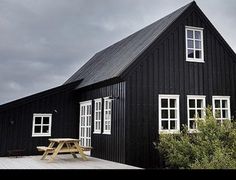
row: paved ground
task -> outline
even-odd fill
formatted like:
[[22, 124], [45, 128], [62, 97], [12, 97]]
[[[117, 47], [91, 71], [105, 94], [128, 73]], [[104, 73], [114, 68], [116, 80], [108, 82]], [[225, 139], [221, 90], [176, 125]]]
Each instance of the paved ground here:
[[52, 162], [48, 162], [48, 160], [40, 160], [41, 156], [25, 156], [16, 158], [14, 157], [1, 157], [0, 160], [0, 169], [140, 169], [137, 167], [135, 167], [127, 165], [109, 161], [104, 160], [91, 157], [88, 157], [88, 161], [84, 161], [80, 156], [76, 159], [75, 159], [69, 154], [65, 155], [58, 155], [54, 161]]

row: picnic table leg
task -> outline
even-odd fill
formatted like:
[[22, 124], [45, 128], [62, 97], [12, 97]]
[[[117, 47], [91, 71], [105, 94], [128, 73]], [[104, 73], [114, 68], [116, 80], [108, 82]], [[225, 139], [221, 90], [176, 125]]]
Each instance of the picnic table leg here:
[[84, 153], [82, 149], [78, 143], [79, 142], [74, 142], [74, 143], [80, 154], [83, 159], [84, 160], [88, 160]]
[[64, 142], [63, 142], [59, 143], [59, 144], [55, 150], [54, 151], [52, 155], [50, 160], [48, 161], [51, 162], [52, 162], [56, 156], [63, 146], [64, 144]]
[[[48, 154], [50, 152], [46, 151], [45, 151], [41, 159], [42, 160], [44, 160]], [[48, 147], [51, 148], [54, 146], [55, 142], [51, 142]]]
[[[72, 149], [72, 147], [70, 143], [66, 143], [68, 149]], [[75, 158], [77, 158], [76, 154], [73, 152], [71, 152], [72, 156]]]

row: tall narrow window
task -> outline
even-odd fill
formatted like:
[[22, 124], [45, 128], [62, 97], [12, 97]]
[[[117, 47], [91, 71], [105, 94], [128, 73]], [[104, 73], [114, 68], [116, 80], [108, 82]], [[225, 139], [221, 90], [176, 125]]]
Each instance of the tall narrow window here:
[[212, 100], [213, 102], [213, 114], [216, 119], [220, 124], [224, 122], [223, 121], [228, 119], [229, 120], [231, 119], [230, 108], [230, 97], [228, 96], [213, 96]]
[[51, 130], [52, 118], [52, 114], [33, 114], [33, 124], [32, 133], [32, 137], [51, 136]]
[[95, 100], [94, 115], [94, 134], [100, 134], [101, 132], [101, 121], [102, 105], [102, 100], [101, 98], [99, 99], [95, 99], [94, 102]]
[[188, 130], [191, 131], [195, 131], [197, 130], [196, 119], [202, 119], [205, 115], [205, 109], [206, 105], [205, 100], [205, 96], [195, 96], [190, 95], [188, 96], [187, 97], [188, 116]]
[[179, 95], [159, 95], [159, 132], [174, 133], [179, 132], [180, 128], [179, 113]]
[[203, 39], [203, 28], [199, 28], [186, 26], [186, 61], [195, 62], [204, 62], [204, 56]]
[[111, 117], [112, 105], [112, 101], [113, 100], [109, 99], [109, 97], [105, 97], [107, 98], [104, 98], [104, 119], [103, 130], [103, 134], [111, 134]]

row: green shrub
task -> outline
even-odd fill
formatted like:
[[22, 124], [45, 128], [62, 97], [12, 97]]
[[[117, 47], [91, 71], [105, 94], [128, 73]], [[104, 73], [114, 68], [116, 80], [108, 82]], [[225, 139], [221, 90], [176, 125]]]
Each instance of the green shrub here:
[[156, 147], [164, 158], [167, 167], [172, 168], [202, 169], [232, 169], [236, 168], [236, 127], [235, 123], [229, 120], [225, 120], [223, 124], [220, 125], [213, 116], [212, 111], [209, 106], [206, 110], [206, 115], [204, 120], [196, 120], [197, 125], [198, 129], [198, 133], [189, 133], [186, 126], [184, 126], [180, 134], [160, 134], [159, 141], [154, 143]]

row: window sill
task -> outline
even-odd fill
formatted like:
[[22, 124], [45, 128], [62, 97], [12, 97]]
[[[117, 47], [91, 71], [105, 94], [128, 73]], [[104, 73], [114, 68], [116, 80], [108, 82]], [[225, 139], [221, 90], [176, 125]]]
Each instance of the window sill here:
[[33, 134], [32, 137], [51, 137], [51, 134]]
[[160, 129], [159, 134], [180, 134], [180, 131], [178, 130], [172, 130], [174, 131], [167, 130], [165, 131], [161, 130]]
[[101, 132], [93, 132], [93, 134], [101, 134]]
[[186, 59], [186, 62], [201, 63], [205, 63], [205, 61], [200, 59]]
[[107, 135], [111, 135], [111, 133], [109, 132], [104, 132], [101, 134]]

